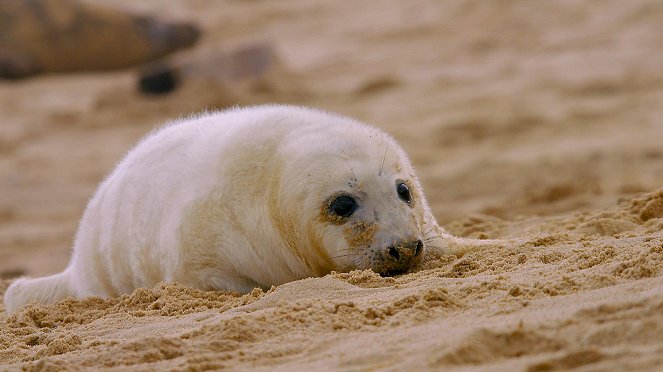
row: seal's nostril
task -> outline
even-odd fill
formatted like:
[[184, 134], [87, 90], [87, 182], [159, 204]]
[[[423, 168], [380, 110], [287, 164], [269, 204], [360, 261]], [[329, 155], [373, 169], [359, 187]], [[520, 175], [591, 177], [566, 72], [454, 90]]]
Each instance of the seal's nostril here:
[[415, 256], [421, 253], [423, 249], [423, 243], [420, 239], [419, 241], [418, 239], [415, 252]]
[[393, 247], [395, 246], [390, 246], [392, 247], [389, 247], [389, 253], [394, 259], [399, 260], [400, 256], [400, 255], [397, 249], [397, 248]]

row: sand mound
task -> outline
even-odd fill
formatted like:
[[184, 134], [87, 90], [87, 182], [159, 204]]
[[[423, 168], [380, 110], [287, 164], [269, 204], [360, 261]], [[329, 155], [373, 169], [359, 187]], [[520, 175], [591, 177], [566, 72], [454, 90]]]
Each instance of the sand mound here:
[[473, 252], [461, 257], [443, 257], [417, 272], [386, 279], [369, 270], [342, 273], [285, 284], [265, 293], [258, 289], [247, 295], [200, 291], [173, 284], [135, 290], [132, 294], [110, 299], [66, 300], [51, 306], [31, 305], [6, 318], [0, 334], [0, 362], [16, 368], [135, 367], [155, 369], [166, 368], [338, 368], [361, 367], [427, 368], [472, 366], [513, 367], [535, 371], [565, 369], [588, 365], [597, 368], [645, 368], [663, 362], [659, 352], [663, 346], [663, 243], [662, 190], [622, 202], [617, 208], [584, 216], [555, 217], [541, 222], [565, 225], [566, 232], [533, 236], [523, 244]]

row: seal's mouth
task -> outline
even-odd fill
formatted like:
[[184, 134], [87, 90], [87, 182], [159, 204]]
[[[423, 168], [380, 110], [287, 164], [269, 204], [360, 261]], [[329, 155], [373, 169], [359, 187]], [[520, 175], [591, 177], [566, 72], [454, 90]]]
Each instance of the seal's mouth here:
[[404, 274], [409, 271], [420, 262], [423, 255], [424, 245], [420, 239], [410, 241], [402, 242], [391, 245], [384, 250], [381, 259], [382, 266], [381, 264], [380, 270], [376, 270], [381, 276], [386, 277], [394, 276]]
[[380, 272], [379, 275], [383, 277], [391, 277], [404, 274], [408, 272], [409, 270], [409, 268], [406, 268], [402, 269], [394, 269], [388, 270], [384, 272]]

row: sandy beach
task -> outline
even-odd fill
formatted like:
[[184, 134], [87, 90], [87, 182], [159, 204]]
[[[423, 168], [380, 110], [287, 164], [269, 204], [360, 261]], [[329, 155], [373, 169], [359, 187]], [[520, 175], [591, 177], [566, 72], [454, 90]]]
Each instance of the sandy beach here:
[[137, 70], [42, 76], [20, 81], [0, 81], [0, 296], [15, 277], [50, 275], [65, 269], [79, 218], [100, 181], [140, 138], [167, 121], [205, 110], [274, 102], [312, 106], [357, 118], [390, 132], [410, 155], [438, 221], [454, 235], [481, 239], [522, 238], [521, 242], [455, 256], [432, 257], [412, 273], [384, 278], [368, 270], [311, 278], [245, 294], [200, 291], [169, 283], [116, 298], [68, 299], [50, 306], [30, 305], [8, 316], [0, 304], [0, 369], [41, 371], [98, 369], [127, 370], [456, 370], [460, 371], [663, 370], [663, 32], [663, 1], [632, 0], [532, 2], [523, 0], [390, 1], [364, 2], [287, 0], [279, 1], [170, 1], [166, 10], [160, 1], [103, 1], [115, 7], [199, 23], [204, 33], [198, 45], [172, 57], [173, 61], [204, 61], [211, 55], [253, 45], [269, 45], [276, 58], [265, 76], [233, 82], [216, 79], [214, 69], [190, 72], [176, 91], [166, 96], [144, 96], [136, 90]]

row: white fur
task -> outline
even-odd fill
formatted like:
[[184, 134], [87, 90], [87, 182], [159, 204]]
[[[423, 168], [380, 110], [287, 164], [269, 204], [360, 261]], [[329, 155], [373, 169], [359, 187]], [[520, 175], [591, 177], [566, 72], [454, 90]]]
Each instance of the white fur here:
[[[9, 313], [29, 302], [52, 303], [64, 297], [115, 296], [162, 282], [179, 282], [196, 288], [248, 291], [257, 286], [264, 287], [339, 270], [381, 268], [383, 251], [389, 244], [407, 239], [423, 239], [426, 232], [444, 234], [432, 215], [405, 153], [391, 137], [377, 129], [347, 118], [315, 110], [289, 106], [260, 106], [206, 114], [167, 125], [143, 139], [101, 184], [89, 203], [81, 220], [69, 265], [63, 272], [50, 277], [18, 280], [6, 292], [5, 303]], [[336, 224], [325, 219], [325, 202], [338, 191], [358, 194], [362, 204], [350, 223]], [[394, 188], [398, 179], [410, 182], [415, 200], [410, 206], [400, 200]], [[375, 226], [364, 237], [362, 226]]]

